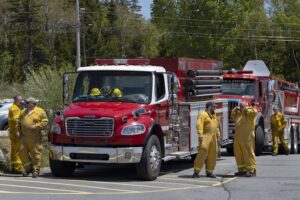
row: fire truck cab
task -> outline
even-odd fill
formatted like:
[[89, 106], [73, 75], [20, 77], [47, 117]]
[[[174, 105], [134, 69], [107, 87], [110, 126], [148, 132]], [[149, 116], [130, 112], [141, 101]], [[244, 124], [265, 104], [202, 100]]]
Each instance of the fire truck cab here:
[[[270, 150], [272, 146], [272, 132], [270, 122], [274, 106], [278, 107], [279, 111], [283, 113], [288, 123], [287, 127], [285, 129], [285, 138], [287, 141], [292, 153], [298, 153], [299, 137], [299, 125], [300, 119], [299, 114], [299, 90], [296, 84], [273, 77], [264, 62], [260, 60], [249, 60], [242, 71], [236, 71], [236, 73], [226, 74], [223, 75], [222, 91], [222, 98], [228, 99], [229, 107], [229, 112], [242, 101], [247, 101], [250, 105], [254, 105], [258, 111], [256, 119], [255, 138], [256, 145], [255, 150], [257, 155], [259, 155], [265, 150]], [[226, 143], [224, 143], [222, 147], [226, 147], [228, 152], [233, 153], [234, 126], [235, 127], [233, 120], [229, 118], [229, 136]]]
[[[184, 158], [190, 156], [194, 157], [197, 152], [198, 140], [196, 125], [198, 113], [205, 110], [205, 105], [208, 100], [217, 103], [217, 113], [220, 119], [220, 127], [225, 127], [220, 131], [227, 132], [228, 111], [226, 102], [218, 99], [221, 87], [220, 76], [207, 76], [207, 72], [219, 69], [219, 62], [214, 60], [191, 59], [185, 58], [176, 58], [172, 59], [97, 59], [95, 66], [81, 67], [77, 70], [77, 77], [72, 99], [61, 115], [54, 120], [50, 133], [50, 140], [51, 144], [49, 156], [51, 170], [54, 176], [71, 176], [78, 164], [134, 164], [139, 177], [145, 180], [154, 180], [158, 176], [162, 161]], [[208, 81], [214, 81], [219, 80], [219, 84], [207, 85], [201, 89], [186, 87], [186, 83], [190, 80], [200, 80], [204, 77]], [[189, 78], [187, 73], [198, 70], [205, 70], [202, 77]], [[64, 81], [64, 97], [67, 98], [67, 87], [69, 78], [65, 74]], [[210, 92], [205, 90], [214, 87]]]

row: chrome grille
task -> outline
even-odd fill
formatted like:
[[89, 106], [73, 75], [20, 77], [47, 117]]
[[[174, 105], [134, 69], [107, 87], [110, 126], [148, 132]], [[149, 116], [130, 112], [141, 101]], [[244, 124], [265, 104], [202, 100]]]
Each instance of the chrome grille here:
[[108, 137], [112, 136], [114, 129], [114, 119], [110, 118], [89, 119], [81, 118], [67, 118], [66, 123], [66, 125], [67, 135], [74, 136], [93, 136]]

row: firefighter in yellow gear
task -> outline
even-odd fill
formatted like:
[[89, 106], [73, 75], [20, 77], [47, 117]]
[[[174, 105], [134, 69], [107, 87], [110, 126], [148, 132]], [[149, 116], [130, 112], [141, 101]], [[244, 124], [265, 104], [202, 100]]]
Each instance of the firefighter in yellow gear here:
[[217, 141], [220, 135], [219, 121], [215, 113], [215, 104], [212, 102], [208, 102], [206, 105], [206, 110], [200, 113], [197, 120], [197, 129], [199, 145], [198, 148], [198, 153], [194, 162], [194, 171], [193, 178], [199, 178], [199, 174], [204, 164], [206, 168], [206, 177], [217, 178], [213, 172], [215, 168], [217, 159], [218, 144]]
[[282, 114], [282, 113], [279, 112], [277, 107], [274, 107], [273, 109], [274, 113], [271, 118], [272, 137], [273, 139], [273, 154], [271, 155], [276, 156], [278, 153], [278, 139], [279, 139], [285, 151], [285, 152], [287, 156], [290, 152], [290, 151], [286, 142], [284, 138], [284, 128], [286, 127], [287, 123], [287, 122]]
[[42, 135], [41, 131], [46, 127], [48, 123], [48, 119], [45, 112], [42, 108], [36, 106], [37, 100], [31, 97], [26, 100], [27, 104], [27, 109], [24, 109], [21, 114], [19, 120], [19, 127], [21, 139], [20, 138], [21, 143], [20, 154], [24, 169], [23, 176], [27, 176], [32, 171], [32, 177], [34, 178], [38, 177], [40, 169], [41, 156], [42, 152]]
[[17, 130], [17, 124], [21, 111], [22, 97], [18, 95], [14, 97], [14, 102], [12, 106], [10, 107], [8, 115], [9, 138], [10, 139], [11, 149], [11, 156], [10, 154], [11, 160], [11, 172], [14, 173], [22, 173], [23, 169], [20, 157], [19, 156], [20, 143], [19, 138], [19, 134]]
[[231, 116], [235, 122], [234, 150], [234, 153], [237, 165], [238, 171], [235, 175], [249, 177], [256, 176], [256, 167], [255, 144], [255, 132], [254, 134], [255, 127], [256, 113], [256, 109], [252, 107], [248, 107], [248, 102], [241, 102], [240, 108], [236, 107], [231, 111]]

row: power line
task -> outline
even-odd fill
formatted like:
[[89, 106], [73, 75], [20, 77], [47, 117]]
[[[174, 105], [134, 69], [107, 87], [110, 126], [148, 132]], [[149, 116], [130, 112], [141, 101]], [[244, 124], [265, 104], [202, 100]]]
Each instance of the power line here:
[[300, 38], [298, 39], [299, 38], [293, 39], [295, 38], [282, 37], [284, 38], [276, 37], [267, 37], [259, 36], [241, 37], [231, 37], [225, 36], [211, 35], [197, 34], [174, 32], [170, 32], [168, 33], [173, 34], [176, 36], [188, 37], [197, 38], [209, 38], [218, 39], [231, 40], [235, 40], [254, 41], [265, 41], [284, 42], [300, 42]]
[[[203, 22], [222, 23], [227, 22], [229, 21], [221, 20], [216, 20], [212, 19], [210, 20], [200, 19], [190, 18], [174, 17], [153, 17], [150, 19], [166, 19], [176, 21], [176, 20], [183, 21], [194, 21]], [[277, 24], [287, 25], [291, 25], [300, 26], [300, 23], [281, 23], [273, 22]], [[250, 23], [257, 24], [265, 24], [267, 23], [261, 22], [252, 22]], [[240, 21], [234, 21], [232, 22], [237, 24]], [[272, 22], [271, 20], [270, 22]]]

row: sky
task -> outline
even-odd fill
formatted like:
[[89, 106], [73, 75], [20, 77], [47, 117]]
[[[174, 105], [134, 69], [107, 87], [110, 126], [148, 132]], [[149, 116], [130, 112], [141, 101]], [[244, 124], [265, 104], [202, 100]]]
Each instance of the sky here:
[[150, 16], [151, 10], [150, 6], [153, 0], [139, 0], [139, 4], [143, 7], [141, 9], [141, 13], [146, 19], [150, 19], [151, 15]]

